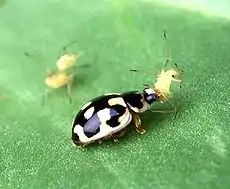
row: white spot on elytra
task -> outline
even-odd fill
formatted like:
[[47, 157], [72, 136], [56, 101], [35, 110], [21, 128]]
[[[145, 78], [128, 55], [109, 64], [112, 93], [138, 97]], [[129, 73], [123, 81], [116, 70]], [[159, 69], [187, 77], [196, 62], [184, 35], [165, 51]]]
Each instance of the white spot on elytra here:
[[117, 98], [113, 98], [109, 100], [108, 99], [108, 103], [110, 106], [117, 105], [121, 105], [125, 107], [126, 107], [126, 105], [123, 99], [124, 98], [118, 97]]
[[97, 114], [99, 118], [101, 123], [104, 123], [111, 118], [110, 111], [110, 109], [106, 108], [107, 109], [100, 110]]
[[106, 121], [111, 118], [110, 117], [109, 110], [111, 109], [105, 109], [98, 112], [98, 117], [102, 120], [104, 121], [100, 126], [100, 132], [93, 136], [94, 137], [89, 138], [84, 134], [83, 127], [79, 125], [79, 124], [75, 126], [74, 130], [74, 134], [75, 133], [79, 136], [79, 140], [84, 143], [86, 143], [94, 141], [102, 138], [106, 136], [110, 135], [119, 131], [126, 127], [131, 121], [132, 119], [132, 115], [129, 113], [128, 108], [125, 114], [120, 121], [122, 121], [121, 122], [120, 126], [113, 128], [106, 124], [105, 122]]
[[85, 104], [81, 109], [82, 110], [83, 110], [89, 106], [92, 102], [89, 102]]
[[95, 109], [93, 108], [95, 107], [93, 107], [89, 108], [84, 114], [84, 116], [86, 119], [90, 119], [91, 118], [93, 114]]
[[82, 126], [80, 126], [79, 124], [75, 126], [74, 129], [74, 133], [77, 134], [78, 134], [79, 129], [82, 130], [83, 130]]

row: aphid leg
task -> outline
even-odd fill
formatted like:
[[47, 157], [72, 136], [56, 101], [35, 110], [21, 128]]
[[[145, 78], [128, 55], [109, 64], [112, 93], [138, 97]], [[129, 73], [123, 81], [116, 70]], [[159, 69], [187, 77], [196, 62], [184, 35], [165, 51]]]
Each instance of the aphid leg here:
[[42, 94], [41, 106], [43, 106], [45, 101], [46, 101], [47, 98], [49, 93], [50, 93], [50, 89], [48, 88], [46, 88], [43, 95]]
[[54, 73], [51, 69], [47, 67], [46, 70], [46, 74], [48, 77], [53, 75]]
[[146, 130], [142, 128], [141, 124], [141, 120], [139, 116], [135, 113], [132, 114], [133, 118], [135, 127], [137, 132], [141, 134], [143, 134], [147, 131]]
[[174, 122], [177, 116], [178, 112], [178, 108], [177, 108], [173, 110], [150, 110], [151, 112], [156, 113], [175, 113], [173, 121], [173, 126], [174, 124]]
[[178, 106], [177, 106], [172, 103], [173, 102], [169, 100], [168, 102], [174, 107], [174, 113], [175, 113], [173, 121], [175, 121], [176, 118], [178, 113]]
[[77, 59], [83, 55], [85, 53], [81, 51], [82, 52], [80, 52], [76, 55], [76, 59]]
[[70, 103], [72, 103], [71, 89], [71, 85], [67, 84], [67, 93], [69, 100]]
[[69, 100], [70, 104], [72, 101], [72, 99], [71, 90], [74, 78], [74, 74], [70, 76], [69, 75], [69, 80], [67, 84], [67, 93]]
[[[182, 97], [182, 93], [181, 96], [178, 101], [177, 106], [177, 110], [175, 114], [174, 120], [175, 120], [178, 114], [178, 110], [179, 108], [178, 107], [180, 106]], [[180, 82], [180, 85], [179, 88], [180, 86], [179, 91], [182, 87], [182, 82]]]
[[173, 109], [169, 110], [158, 110], [154, 109], [156, 110], [150, 109], [151, 112], [158, 113], [173, 113], [177, 114], [178, 110], [177, 106], [175, 106], [169, 99], [168, 101], [173, 107]]

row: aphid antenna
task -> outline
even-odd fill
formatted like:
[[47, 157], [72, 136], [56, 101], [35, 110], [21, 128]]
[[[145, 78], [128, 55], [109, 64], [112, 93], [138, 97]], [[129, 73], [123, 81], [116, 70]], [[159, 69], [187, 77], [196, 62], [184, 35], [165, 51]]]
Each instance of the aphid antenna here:
[[[77, 42], [77, 39], [73, 40], [68, 43], [62, 47], [58, 54], [59, 54], [58, 59], [61, 55], [65, 54], [68, 54], [67, 49], [68, 48]], [[78, 58], [84, 54], [84, 52], [82, 51], [78, 52], [80, 53], [76, 53], [76, 58]]]
[[68, 48], [77, 42], [77, 39], [76, 39], [74, 40], [73, 40], [68, 43], [62, 47], [62, 50], [65, 54], [67, 52], [67, 48]]
[[154, 76], [154, 73], [149, 71], [137, 69], [130, 69], [130, 71], [134, 72], [138, 72], [148, 74], [149, 75]]
[[164, 70], [170, 61], [171, 61], [169, 49], [169, 45], [166, 33], [165, 29], [164, 31], [164, 34], [163, 35], [165, 42], [166, 58], [164, 66], [162, 70], [164, 73]]
[[[166, 59], [162, 70], [161, 73], [163, 73], [166, 67], [171, 60], [169, 50], [169, 46], [167, 37], [165, 29], [163, 35], [165, 41], [166, 57]], [[153, 76], [155, 75], [156, 76], [158, 75], [151, 72], [144, 70], [134, 69], [130, 69], [130, 71], [134, 72], [138, 72], [147, 74]]]

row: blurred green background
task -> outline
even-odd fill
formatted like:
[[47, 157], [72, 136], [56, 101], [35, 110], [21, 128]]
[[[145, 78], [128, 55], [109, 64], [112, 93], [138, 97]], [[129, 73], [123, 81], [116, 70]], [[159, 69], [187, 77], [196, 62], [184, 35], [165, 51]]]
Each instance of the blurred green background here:
[[[200, 1], [108, 0], [70, 0], [66, 1], [56, 0], [39, 1], [0, 0], [0, 133], [0, 188], [80, 188], [85, 189], [96, 188], [171, 189], [196, 188], [221, 189], [230, 188], [230, 171], [229, 152], [230, 148], [229, 123], [230, 114], [229, 110], [230, 102], [229, 92], [230, 46], [230, 3], [226, 1]], [[174, 114], [161, 114], [147, 113], [142, 116], [143, 127], [147, 129], [147, 133], [143, 135], [138, 135], [130, 124], [125, 136], [117, 143], [110, 141], [104, 142], [100, 145], [96, 144], [84, 149], [73, 147], [71, 139], [71, 125], [75, 115], [85, 102], [104, 93], [111, 92], [123, 92], [131, 90], [141, 90], [144, 83], [154, 82], [154, 78], [144, 74], [131, 73], [129, 69], [140, 69], [151, 70], [155, 73], [159, 72], [162, 67], [165, 56], [163, 30], [167, 31], [172, 59], [184, 70], [184, 81], [182, 89], [174, 92], [174, 102], [180, 101], [179, 115], [173, 126], [172, 122]], [[69, 104], [65, 89], [54, 91], [41, 107], [41, 98], [45, 89], [44, 80], [46, 67], [54, 67], [61, 48], [72, 40], [78, 41], [67, 50], [74, 52], [84, 51], [86, 53], [78, 61], [77, 77], [74, 84], [73, 93], [73, 103]], [[161, 109], [167, 109], [167, 106], [161, 105]], [[92, 65], [86, 68], [82, 66], [88, 64]]]

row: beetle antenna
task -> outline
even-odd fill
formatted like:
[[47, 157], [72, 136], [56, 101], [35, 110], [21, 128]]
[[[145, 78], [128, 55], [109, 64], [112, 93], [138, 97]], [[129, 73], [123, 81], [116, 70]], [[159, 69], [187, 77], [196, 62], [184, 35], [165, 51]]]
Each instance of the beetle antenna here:
[[143, 86], [146, 87], [150, 87], [150, 85], [144, 83]]

